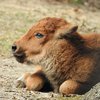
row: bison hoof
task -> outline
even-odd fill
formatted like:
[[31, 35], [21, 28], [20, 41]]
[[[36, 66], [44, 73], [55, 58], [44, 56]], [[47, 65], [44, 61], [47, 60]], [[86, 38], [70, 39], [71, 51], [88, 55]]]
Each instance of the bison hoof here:
[[26, 87], [23, 75], [22, 77], [18, 78], [15, 83], [16, 88], [25, 88]]
[[25, 88], [26, 86], [24, 82], [20, 80], [19, 79], [16, 83], [16, 88]]

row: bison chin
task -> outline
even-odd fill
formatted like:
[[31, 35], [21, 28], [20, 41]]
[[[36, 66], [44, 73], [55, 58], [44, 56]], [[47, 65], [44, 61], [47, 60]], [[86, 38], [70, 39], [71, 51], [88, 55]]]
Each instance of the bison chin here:
[[25, 53], [19, 53], [21, 54], [14, 53], [16, 54], [13, 54], [16, 59], [19, 63], [24, 63], [26, 59], [26, 57]]

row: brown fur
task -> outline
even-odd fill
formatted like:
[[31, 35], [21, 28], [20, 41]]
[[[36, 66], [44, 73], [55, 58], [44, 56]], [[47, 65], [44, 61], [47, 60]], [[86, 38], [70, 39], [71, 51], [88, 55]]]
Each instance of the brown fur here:
[[[73, 28], [71, 24], [62, 19], [56, 18], [45, 18], [41, 20], [36, 24], [21, 38], [17, 41], [16, 40], [15, 44], [18, 48], [14, 51], [14, 55], [19, 62], [25, 62], [29, 64], [39, 65], [43, 67], [41, 68], [43, 69], [39, 70], [43, 75], [41, 79], [41, 75], [32, 75], [33, 79], [28, 79], [28, 84], [32, 84], [36, 84], [34, 82], [34, 76], [38, 80], [37, 84], [40, 83], [42, 84], [40, 88], [38, 90], [42, 89], [45, 85], [46, 81], [48, 80], [52, 87], [55, 92], [60, 92], [67, 95], [68, 94], [76, 93], [80, 94], [84, 93], [90, 89], [95, 84], [100, 81], [100, 34], [81, 34], [77, 33], [77, 28], [75, 27]], [[44, 37], [40, 38], [36, 38], [35, 34], [40, 33], [44, 35]], [[34, 89], [34, 86], [25, 84], [27, 86], [32, 88], [28, 89]], [[21, 54], [25, 55], [24, 56], [24, 57], [17, 56]], [[35, 72], [38, 73], [38, 72], [39, 71]]]

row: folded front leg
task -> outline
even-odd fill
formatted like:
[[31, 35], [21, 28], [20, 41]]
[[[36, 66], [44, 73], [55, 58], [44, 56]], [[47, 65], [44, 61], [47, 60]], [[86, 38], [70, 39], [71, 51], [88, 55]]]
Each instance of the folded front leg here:
[[43, 77], [42, 72], [38, 72], [33, 74], [29, 73], [26, 73], [17, 80], [17, 84], [16, 87], [24, 88], [25, 86], [28, 90], [32, 90], [37, 91], [41, 90], [44, 85], [45, 81]]
[[59, 92], [62, 94], [66, 95], [73, 94], [77, 94], [78, 93], [81, 86], [81, 84], [75, 81], [71, 80], [66, 80], [66, 81], [62, 83], [59, 89]]
[[45, 82], [44, 78], [42, 74], [44, 73], [40, 72], [37, 72], [37, 73], [29, 75], [26, 79], [25, 81], [26, 87], [28, 90], [32, 90], [37, 91], [41, 90], [43, 87]]
[[38, 91], [42, 89], [44, 85], [45, 81], [45, 75], [43, 73], [41, 68], [39, 67], [41, 66], [37, 66], [37, 67], [34, 73], [33, 74], [29, 73], [26, 73], [19, 78], [17, 80], [17, 86], [15, 87], [19, 87], [24, 88], [25, 87], [29, 90], [33, 90]]

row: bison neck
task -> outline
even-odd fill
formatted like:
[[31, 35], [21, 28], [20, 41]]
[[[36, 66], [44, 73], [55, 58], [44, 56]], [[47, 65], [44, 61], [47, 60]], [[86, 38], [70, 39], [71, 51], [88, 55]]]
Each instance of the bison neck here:
[[70, 46], [62, 46], [59, 48], [52, 48], [52, 50], [51, 52], [49, 48], [49, 52], [47, 52], [47, 54], [41, 61], [41, 65], [43, 66], [43, 70], [45, 73], [50, 82], [53, 86], [54, 87], [54, 91], [56, 92], [58, 91], [58, 87], [66, 80], [70, 78], [69, 73], [70, 73], [70, 69], [74, 66], [73, 65], [72, 61], [76, 61], [74, 59], [74, 55], [75, 57], [78, 56], [76, 52], [74, 52], [76, 51], [71, 49], [74, 49]]

